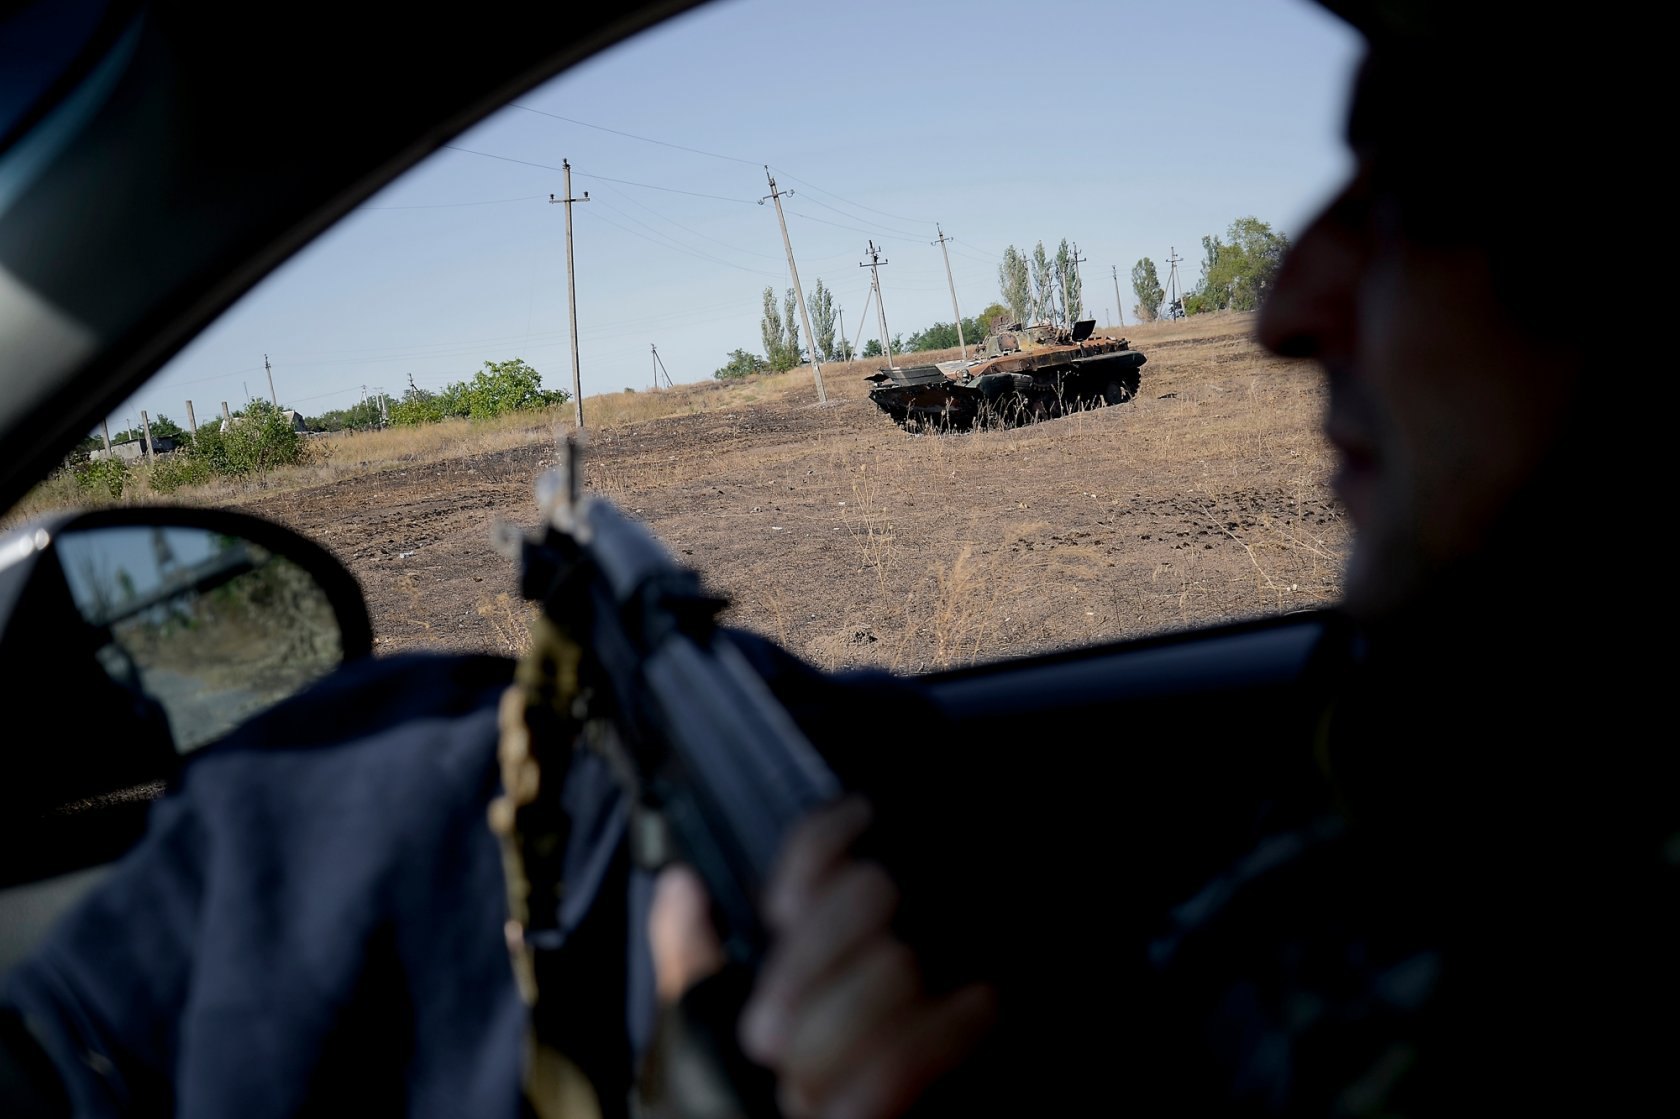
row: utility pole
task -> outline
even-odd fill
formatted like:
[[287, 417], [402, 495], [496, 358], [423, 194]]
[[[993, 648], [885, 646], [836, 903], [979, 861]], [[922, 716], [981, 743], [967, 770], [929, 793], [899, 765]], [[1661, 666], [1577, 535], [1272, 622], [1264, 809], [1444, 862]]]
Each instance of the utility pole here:
[[154, 451], [147, 412], [143, 409], [140, 413], [142, 429], [144, 438], [144, 450], [148, 463], [154, 461]]
[[192, 435], [196, 437], [197, 433], [197, 428], [192, 401], [187, 399], [186, 403], [186, 410], [189, 422], [189, 429]]
[[111, 441], [110, 439], [107, 420], [102, 420], [102, 429], [104, 448], [107, 457], [111, 457]]
[[887, 360], [887, 368], [894, 368], [890, 336], [884, 314], [884, 305], [878, 279], [878, 267], [890, 263], [880, 259], [880, 250], [875, 247], [871, 238], [868, 250], [871, 260], [866, 263], [860, 263], [859, 267], [869, 267], [872, 272], [872, 286], [879, 318], [882, 344]]
[[566, 246], [572, 367], [573, 392], [576, 428], [581, 432], [584, 426], [578, 347], [573, 238], [572, 205], [577, 202], [586, 202], [590, 199], [587, 191], [579, 198], [573, 198], [571, 188], [571, 174], [568, 160], [562, 160], [564, 198], [556, 198], [551, 192], [549, 200], [551, 204], [564, 204], [566, 217]]
[[264, 358], [265, 371], [267, 374], [271, 395], [271, 402], [278, 409], [277, 396], [275, 392], [272, 375], [272, 371], [268, 355], [265, 353]]
[[773, 201], [783, 239], [791, 275], [800, 310], [806, 337], [810, 346], [813, 375], [819, 403], [826, 403], [826, 393], [821, 373], [821, 364], [817, 353], [816, 342], [801, 285], [780, 201], [782, 195], [793, 195], [793, 191], [779, 192], [766, 164], [765, 170], [771, 193], [758, 201], [761, 206], [766, 198]]
[[1170, 266], [1169, 277], [1169, 310], [1176, 309], [1178, 313], [1173, 317], [1188, 317], [1189, 313], [1180, 288], [1177, 265], [1183, 258], [1177, 255], [1175, 246], [1170, 248], [1168, 260]]
[[1116, 307], [1119, 317], [1119, 326], [1124, 328], [1123, 304], [1120, 298], [1120, 290], [1118, 285], [1117, 270], [1117, 266], [1111, 265], [1111, 271], [1114, 281], [1116, 296]]
[[656, 390], [659, 386], [659, 374], [663, 369], [666, 388], [674, 387], [667, 369], [658, 354], [656, 345], [650, 344], [655, 365], [653, 386]]
[[850, 349], [846, 340], [846, 334], [844, 327], [843, 307], [837, 309], [839, 321], [839, 331], [841, 342], [842, 352], [842, 360], [851, 361]]
[[861, 335], [863, 328], [863, 320], [867, 319], [867, 314], [871, 304], [874, 299], [876, 294], [874, 286], [872, 284], [866, 296], [866, 304], [860, 317], [858, 337], [849, 345], [849, 350], [855, 353], [857, 349], [856, 342], [861, 341]]
[[227, 401], [221, 401], [221, 409], [223, 417], [223, 426], [222, 430], [225, 432], [231, 424], [231, 415]]
[[954, 281], [949, 262], [948, 251], [945, 246], [949, 239], [943, 234], [941, 226], [936, 222], [936, 230], [939, 234], [937, 241], [932, 243], [941, 247], [953, 304], [953, 311], [955, 319], [962, 359], [966, 361], [966, 342], [964, 337], [962, 319], [954, 286]]

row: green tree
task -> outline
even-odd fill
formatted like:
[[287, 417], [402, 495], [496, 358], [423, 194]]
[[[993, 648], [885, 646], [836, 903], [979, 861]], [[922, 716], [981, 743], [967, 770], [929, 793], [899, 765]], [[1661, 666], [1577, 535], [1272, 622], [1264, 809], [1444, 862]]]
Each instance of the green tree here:
[[799, 331], [798, 303], [795, 291], [790, 287], [785, 293], [783, 319], [785, 326], [785, 352], [792, 357], [787, 369], [801, 364], [803, 357]]
[[1048, 321], [1056, 314], [1058, 285], [1054, 262], [1046, 252], [1043, 242], [1039, 241], [1035, 246], [1031, 261], [1033, 289], [1033, 304], [1031, 321], [1035, 323]]
[[1165, 292], [1159, 280], [1155, 264], [1150, 258], [1145, 257], [1135, 263], [1131, 272], [1131, 283], [1138, 302], [1133, 309], [1135, 317], [1140, 321], [1148, 322], [1156, 319], [1165, 296]]
[[975, 336], [969, 340], [975, 343], [980, 342], [986, 335], [995, 333], [1019, 319], [1014, 317], [1011, 308], [994, 302], [981, 311], [975, 318], [977, 329]]
[[761, 323], [761, 339], [769, 363], [774, 366], [780, 353], [784, 336], [784, 327], [773, 287], [767, 285], [763, 292], [763, 307]]
[[773, 288], [766, 286], [763, 295], [763, 316], [761, 322], [761, 336], [766, 352], [766, 359], [772, 371], [781, 372], [799, 365], [802, 359], [797, 320], [797, 303], [795, 294], [791, 288], [787, 290], [783, 303], [779, 307]]
[[241, 476], [261, 473], [279, 466], [294, 464], [302, 458], [305, 442], [282, 410], [267, 401], [258, 399], [251, 402], [232, 424], [215, 423], [203, 425], [187, 451], [190, 456], [201, 461], [215, 474]]
[[[960, 339], [972, 346], [979, 343], [987, 332], [980, 318], [964, 318], [962, 325], [962, 335], [958, 332], [955, 323], [937, 322], [921, 331], [912, 334], [902, 345], [907, 352], [957, 348]], [[999, 308], [1006, 316], [1007, 310]]]
[[390, 420], [394, 425], [407, 426], [437, 422], [444, 418], [443, 402], [437, 394], [414, 385], [411, 380], [410, 386], [404, 393], [402, 399], [389, 405]]
[[378, 399], [368, 398], [347, 408], [328, 411], [314, 417], [307, 417], [306, 422], [311, 430], [322, 431], [363, 430], [380, 426], [384, 420]]
[[1060, 279], [1059, 287], [1060, 303], [1060, 320], [1069, 326], [1084, 316], [1082, 296], [1082, 280], [1073, 259], [1077, 252], [1070, 250], [1069, 242], [1064, 238], [1059, 245], [1055, 260], [1056, 271]]
[[467, 389], [467, 415], [473, 419], [486, 419], [521, 410], [532, 410], [563, 403], [570, 399], [570, 393], [560, 390], [545, 391], [542, 387], [540, 373], [521, 359], [517, 357], [500, 362], [484, 362]]
[[880, 341], [878, 338], [871, 338], [866, 343], [860, 353], [860, 356], [866, 358], [872, 358], [884, 356], [884, 350]]
[[128, 468], [121, 460], [113, 457], [84, 463], [75, 469], [75, 482], [82, 491], [96, 495], [102, 499], [108, 497], [113, 500], [121, 497], [129, 476]]
[[1010, 244], [1005, 250], [1002, 262], [999, 267], [1000, 296], [1003, 304], [1008, 308], [1010, 322], [1024, 323], [1030, 321], [1034, 306], [1030, 267], [1027, 257]]
[[1268, 224], [1251, 215], [1234, 220], [1223, 238], [1203, 236], [1204, 260], [1200, 284], [1189, 304], [1192, 311], [1222, 309], [1252, 311], [1257, 309], [1274, 283], [1277, 272], [1289, 247], [1288, 238], [1274, 232]]
[[905, 349], [910, 352], [950, 348], [958, 346], [958, 334], [955, 323], [937, 322], [922, 330], [911, 334], [905, 344]]
[[836, 311], [832, 292], [827, 289], [819, 277], [809, 307], [814, 335], [814, 352], [826, 361], [838, 358], [835, 339]]
[[156, 417], [152, 417], [148, 421], [153, 439], [172, 438], [183, 441], [188, 438], [188, 433], [166, 415], [160, 412]]
[[411, 384], [401, 400], [389, 406], [391, 422], [399, 426], [435, 422], [448, 418], [486, 419], [521, 410], [533, 410], [565, 403], [572, 398], [566, 390], [543, 390], [540, 373], [518, 357], [499, 362], [486, 361], [470, 381], [455, 382], [434, 393]]
[[769, 370], [769, 363], [763, 358], [741, 349], [735, 349], [729, 353], [729, 362], [715, 371], [713, 375], [715, 379], [724, 380], [737, 379]]

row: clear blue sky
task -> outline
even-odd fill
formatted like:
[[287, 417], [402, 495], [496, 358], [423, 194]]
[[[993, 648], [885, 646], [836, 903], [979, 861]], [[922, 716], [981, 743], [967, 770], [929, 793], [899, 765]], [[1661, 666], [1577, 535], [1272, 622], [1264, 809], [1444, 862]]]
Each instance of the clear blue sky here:
[[791, 285], [761, 163], [768, 163], [785, 190], [790, 234], [807, 297], [820, 277], [834, 292], [854, 337], [867, 295], [866, 244], [872, 237], [890, 263], [881, 273], [890, 332], [906, 335], [952, 315], [934, 222], [954, 238], [950, 259], [965, 316], [997, 299], [996, 262], [1006, 245], [1078, 243], [1087, 304], [1104, 323], [1114, 314], [1113, 266], [1131, 323], [1130, 267], [1149, 256], [1166, 280], [1168, 250], [1177, 247], [1186, 284], [1198, 278], [1202, 238], [1251, 213], [1292, 237], [1347, 166], [1338, 135], [1358, 37], [1306, 0], [1189, 0], [1173, 3], [829, 3], [722, 0], [649, 32], [523, 96], [383, 191], [260, 285], [111, 417], [113, 432], [144, 408], [185, 423], [185, 399], [205, 418], [267, 392], [262, 355], [269, 355], [281, 401], [311, 415], [357, 402], [365, 385], [399, 395], [410, 379], [426, 389], [469, 377], [487, 360], [525, 358], [551, 387], [570, 387], [563, 208], [546, 200], [561, 191], [561, 158], [593, 200], [574, 209], [582, 381], [585, 395], [651, 384], [653, 343], [677, 382], [707, 379], [734, 347], [760, 351], [761, 291]]

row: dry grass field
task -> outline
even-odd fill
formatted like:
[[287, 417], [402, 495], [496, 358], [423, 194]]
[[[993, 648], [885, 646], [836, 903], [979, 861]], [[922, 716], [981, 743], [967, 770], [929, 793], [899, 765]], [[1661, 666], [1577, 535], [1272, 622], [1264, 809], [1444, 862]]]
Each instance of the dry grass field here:
[[[1136, 400], [1017, 429], [946, 435], [907, 435], [868, 402], [866, 377], [876, 362], [824, 367], [829, 404], [817, 406], [809, 372], [588, 398], [585, 483], [649, 525], [668, 548], [732, 601], [728, 621], [765, 634], [825, 668], [872, 665], [913, 672], [1323, 605], [1336, 599], [1349, 526], [1328, 488], [1332, 454], [1317, 432], [1324, 388], [1315, 368], [1266, 356], [1251, 340], [1252, 316], [1232, 314], [1126, 328], [1123, 332], [1148, 358]], [[290, 525], [329, 546], [359, 578], [368, 597], [380, 649], [521, 649], [529, 609], [514, 596], [514, 571], [489, 545], [496, 520], [535, 525], [532, 484], [571, 425], [571, 409], [541, 415], [319, 438], [309, 463], [248, 484], [182, 491], [178, 499], [244, 508]], [[31, 509], [63, 499], [50, 485], [32, 498]]]

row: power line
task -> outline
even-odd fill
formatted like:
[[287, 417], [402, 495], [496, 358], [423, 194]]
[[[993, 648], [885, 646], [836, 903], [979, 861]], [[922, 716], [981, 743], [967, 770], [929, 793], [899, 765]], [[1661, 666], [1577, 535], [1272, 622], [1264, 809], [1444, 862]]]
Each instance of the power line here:
[[[576, 125], [647, 143], [731, 162], [757, 166], [762, 164], [762, 160], [750, 160], [645, 136], [514, 103], [511, 107]], [[923, 224], [935, 224], [929, 220], [895, 214], [856, 203], [780, 169], [776, 169], [785, 177], [855, 208], [888, 217]], [[896, 235], [916, 237], [923, 236], [892, 230]], [[827, 205], [814, 198], [821, 205]]]
[[248, 367], [238, 370], [189, 381], [171, 382], [170, 387], [185, 387], [216, 382], [235, 377], [255, 372], [259, 367]]
[[[713, 257], [698, 250], [683, 245], [655, 230], [651, 230], [655, 236], [668, 238], [666, 241], [660, 241], [651, 236], [636, 231], [597, 214], [597, 219], [630, 235], [643, 239], [667, 249], [672, 249], [711, 263], [756, 275], [780, 279], [780, 274], [746, 267]], [[603, 203], [628, 220], [637, 222], [650, 230], [652, 229], [615, 207]]]
[[723, 160], [755, 166], [760, 166], [762, 161], [744, 159], [660, 140], [580, 120], [518, 104], [512, 104], [510, 107], [585, 127], [644, 142]]
[[760, 253], [752, 250], [740, 249], [730, 243], [703, 233], [674, 220], [627, 194], [620, 191], [619, 197], [635, 205], [662, 220], [693, 235], [744, 254], [771, 260], [780, 260], [772, 254]]
[[855, 226], [846, 225], [824, 219], [820, 219], [810, 215], [787, 209], [786, 213], [811, 221], [855, 232], [862, 232], [871, 236], [880, 230], [873, 230]]
[[998, 254], [991, 253], [986, 250], [956, 238], [952, 238], [953, 242], [975, 250], [980, 253], [994, 263], [1001, 261], [1002, 257]]
[[743, 199], [667, 187], [654, 184], [614, 178], [602, 175], [576, 171], [578, 178], [590, 179], [690, 196], [742, 204], [755, 204], [755, 200]]
[[[597, 174], [589, 174], [573, 170], [580, 177], [685, 195], [742, 204], [754, 204], [754, 200], [742, 199], [672, 188], [648, 183], [619, 179]], [[564, 168], [466, 148], [458, 145], [446, 144], [442, 148], [463, 153], [550, 171], [564, 172]]]
[[491, 159], [519, 164], [526, 166], [553, 171], [560, 171], [560, 168], [549, 165], [474, 150], [451, 144], [443, 144], [442, 148]]
[[[867, 220], [839, 209], [817, 198], [807, 197], [807, 200], [843, 216], [855, 220]], [[885, 231], [898, 236], [916, 239], [920, 239], [923, 235], [883, 226], [878, 226], [876, 231]]]
[[290, 403], [294, 404], [317, 400], [328, 397], [340, 396], [350, 392], [358, 391], [356, 387], [352, 387], [330, 391], [299, 398], [290, 398]]
[[408, 210], [469, 207], [504, 204], [518, 202], [526, 202], [540, 199], [542, 195], [531, 195], [515, 198], [469, 202], [429, 204], [366, 206], [360, 207], [361, 210]]
[[904, 220], [921, 224], [934, 224], [934, 222], [925, 219], [890, 213], [852, 202], [830, 191], [825, 190], [782, 170], [783, 176], [809, 188], [859, 209], [900, 220]]

